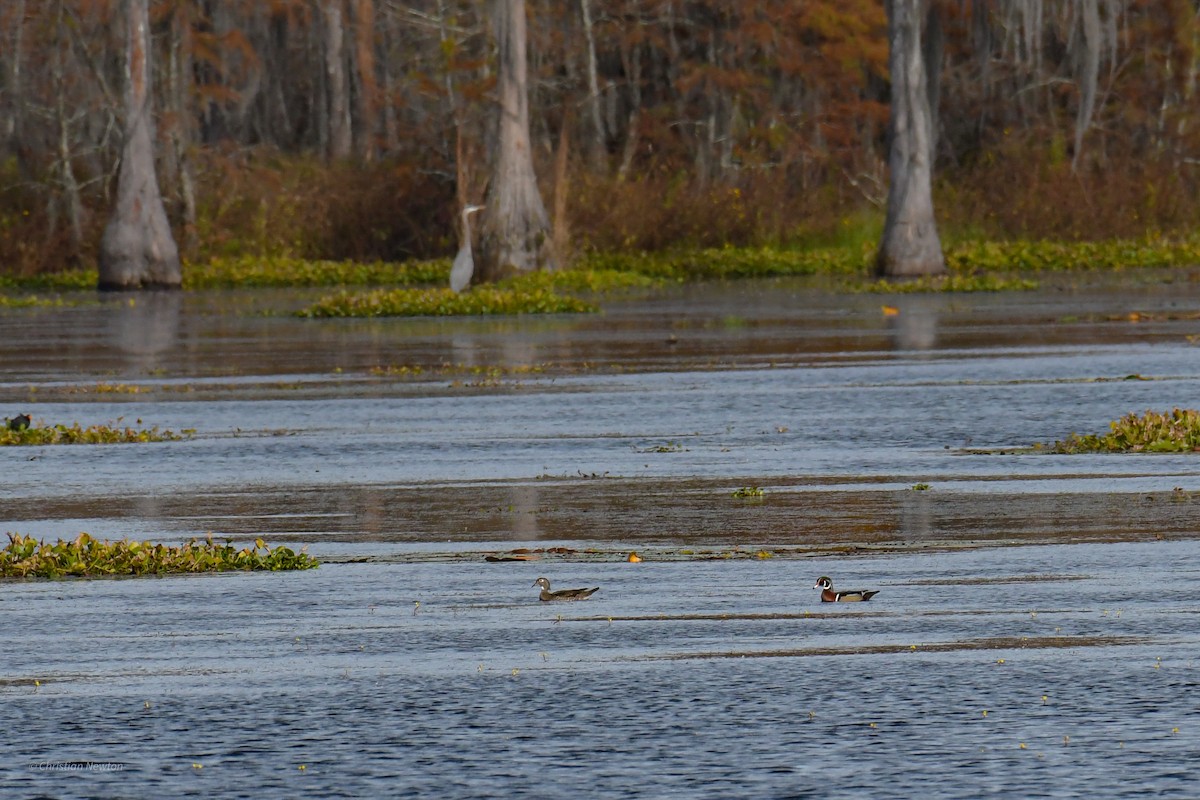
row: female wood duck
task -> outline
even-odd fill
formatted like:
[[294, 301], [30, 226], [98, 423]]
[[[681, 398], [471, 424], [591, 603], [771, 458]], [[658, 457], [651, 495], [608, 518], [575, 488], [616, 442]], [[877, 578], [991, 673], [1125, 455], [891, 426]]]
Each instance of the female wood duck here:
[[597, 591], [599, 587], [589, 588], [568, 589], [551, 592], [549, 580], [544, 577], [539, 577], [532, 586], [541, 586], [540, 601], [572, 601], [585, 599]]
[[833, 592], [832, 583], [830, 577], [821, 576], [813, 587], [822, 589], [821, 596], [821, 602], [862, 602], [869, 601], [874, 595], [878, 594], [878, 590], [863, 590], [843, 592]]

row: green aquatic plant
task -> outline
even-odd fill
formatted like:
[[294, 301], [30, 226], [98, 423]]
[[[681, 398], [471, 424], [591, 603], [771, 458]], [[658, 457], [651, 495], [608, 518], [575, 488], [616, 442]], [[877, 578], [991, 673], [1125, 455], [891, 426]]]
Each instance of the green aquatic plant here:
[[649, 252], [587, 253], [580, 261], [587, 268], [637, 273], [658, 278], [678, 281], [693, 280], [732, 279], [779, 276], [865, 274], [869, 271], [874, 249], [851, 248], [785, 249], [772, 247], [752, 248], [725, 247], [704, 249]]
[[1058, 453], [1102, 453], [1145, 452], [1172, 453], [1200, 451], [1200, 411], [1176, 408], [1162, 413], [1147, 411], [1140, 416], [1132, 412], [1110, 424], [1110, 433], [1099, 435], [1082, 435], [1074, 434], [1048, 448], [1041, 445], [1036, 447]]
[[98, 271], [94, 269], [74, 269], [57, 272], [50, 272], [29, 276], [0, 275], [0, 289], [15, 289], [49, 291], [71, 291], [95, 289], [98, 282]]
[[1087, 242], [1031, 241], [1022, 240], [1005, 242], [987, 241], [962, 242], [946, 250], [946, 263], [951, 272], [964, 273], [979, 270], [1004, 272], [1021, 271], [1052, 271], [1109, 270], [1178, 266], [1200, 263], [1200, 237], [1192, 237], [1182, 240], [1170, 240], [1154, 237], [1140, 239], [1119, 239]]
[[912, 485], [911, 489], [915, 491], [926, 491], [930, 489], [931, 485], [927, 483], [917, 483]]
[[873, 280], [861, 283], [849, 283], [845, 286], [850, 292], [871, 293], [934, 293], [938, 292], [953, 293], [1013, 291], [1024, 291], [1036, 289], [1040, 286], [1036, 280], [988, 273], [972, 274], [952, 274], [934, 277], [925, 277], [901, 281]]
[[[581, 255], [575, 268], [512, 279], [506, 284], [513, 289], [549, 288], [559, 290], [601, 292], [646, 286], [662, 280], [678, 281], [797, 276], [843, 276], [869, 280], [877, 242], [869, 237], [825, 247], [724, 247], [622, 252], [586, 252]], [[945, 258], [950, 275], [940, 279], [883, 284], [870, 281], [854, 291], [1003, 291], [1033, 288], [1012, 273], [1111, 270], [1180, 266], [1200, 263], [1200, 235], [1176, 241], [1150, 236], [1142, 239], [1120, 239], [1086, 242], [965, 240], [946, 245]], [[187, 289], [220, 288], [343, 286], [445, 286], [449, 279], [450, 259], [397, 262], [363, 262], [308, 259], [279, 255], [223, 257], [184, 265], [183, 286]], [[95, 289], [99, 277], [96, 269], [80, 269], [29, 276], [0, 276], [0, 288], [36, 291], [71, 291]], [[0, 300], [0, 305], [27, 304], [29, 300]]]
[[732, 492], [732, 496], [736, 498], [761, 498], [766, 494], [762, 488], [755, 486], [748, 486], [746, 487], [740, 487]]
[[66, 303], [60, 298], [43, 298], [35, 295], [15, 296], [0, 294], [0, 308], [16, 308], [49, 307], [63, 306]]
[[406, 286], [443, 283], [448, 280], [450, 265], [449, 259], [401, 262], [361, 262], [305, 259], [287, 256], [241, 256], [230, 258], [215, 258], [205, 263], [189, 263], [184, 271], [184, 289], [247, 287], [308, 287], [345, 285], [364, 286]]
[[[176, 441], [190, 437], [194, 433], [194, 429], [185, 429], [178, 433], [168, 430], [161, 430], [156, 426], [146, 429], [98, 424], [84, 427], [77, 422], [70, 425], [32, 425], [18, 429], [8, 426], [0, 429], [0, 446], [79, 444], [107, 444]], [[141, 419], [136, 424], [141, 425]]]
[[686, 448], [680, 443], [673, 441], [669, 441], [664, 444], [655, 445], [636, 450], [636, 452], [643, 453], [671, 453], [686, 452]]
[[448, 288], [424, 289], [385, 289], [355, 293], [342, 291], [322, 298], [312, 305], [297, 312], [298, 316], [312, 318], [401, 316], [456, 316], [467, 315], [586, 313], [599, 311], [598, 307], [577, 298], [560, 295], [548, 289], [540, 288], [526, 290], [484, 286], [457, 295]]
[[583, 266], [564, 270], [532, 272], [505, 280], [498, 285], [520, 291], [549, 290], [572, 293], [577, 292], [605, 293], [632, 289], [649, 288], [662, 284], [662, 279], [632, 271], [604, 268], [596, 268]]
[[319, 563], [303, 550], [297, 552], [285, 547], [269, 548], [260, 537], [251, 547], [237, 549], [230, 543], [216, 544], [210, 534], [204, 541], [192, 539], [180, 546], [125, 539], [114, 541], [98, 540], [83, 532], [73, 540], [57, 540], [52, 543], [9, 532], [9, 545], [0, 551], [0, 577], [17, 578], [46, 578], [120, 576], [260, 570], [275, 571], [312, 569]]

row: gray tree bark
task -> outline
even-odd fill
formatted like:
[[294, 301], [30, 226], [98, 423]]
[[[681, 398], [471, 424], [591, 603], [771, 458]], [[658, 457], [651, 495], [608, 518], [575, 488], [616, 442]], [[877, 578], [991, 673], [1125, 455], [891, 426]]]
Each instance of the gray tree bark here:
[[[11, 41], [6, 43], [10, 53], [7, 72], [8, 95], [2, 122], [4, 133], [4, 144], [7, 153], [16, 153], [22, 145], [25, 96], [22, 84], [22, 75], [23, 36], [25, 28], [24, 21], [26, 10], [25, 0], [19, 0], [14, 11], [14, 23]], [[24, 173], [24, 160], [19, 158], [17, 160]]]
[[69, 236], [70, 251], [67, 260], [73, 264], [77, 262], [82, 251], [83, 231], [83, 206], [79, 184], [76, 178], [72, 161], [74, 154], [71, 141], [70, 118], [66, 107], [65, 72], [66, 71], [64, 49], [70, 48], [66, 14], [61, 0], [56, 8], [56, 23], [59, 33], [52, 60], [53, 81], [56, 88], [55, 117], [57, 128], [59, 167], [58, 171], [61, 179]]
[[353, 145], [350, 106], [350, 82], [346, 64], [345, 41], [345, 22], [341, 0], [329, 0], [324, 4], [326, 73], [329, 97], [329, 156], [333, 159], [345, 159], [350, 157]]
[[891, 94], [891, 136], [889, 159], [890, 176], [886, 220], [876, 261], [876, 272], [887, 277], [909, 277], [942, 274], [946, 268], [933, 210], [932, 193], [933, 124], [927, 75], [922, 46], [921, 28], [923, 16], [923, 0], [887, 0]]
[[547, 213], [539, 191], [533, 166], [530, 139], [526, 43], [527, 42], [525, 0], [495, 0], [495, 26], [498, 49], [498, 144], [487, 198], [481, 243], [481, 280], [494, 281], [511, 274], [553, 267]]
[[1082, 75], [1080, 81], [1080, 103], [1076, 120], [1075, 139], [1075, 149], [1072, 161], [1072, 172], [1077, 170], [1083, 149], [1083, 138], [1091, 123], [1095, 104], [1102, 48], [1101, 25], [1097, 0], [1084, 0], [1081, 6], [1082, 16], [1081, 24], [1083, 44]]
[[98, 288], [115, 290], [147, 288], [178, 288], [181, 284], [181, 268], [177, 247], [168, 222], [160, 193], [155, 169], [149, 84], [151, 75], [148, 0], [125, 0], [127, 30], [124, 146], [118, 178], [116, 206], [102, 238], [99, 256], [99, 275]]
[[596, 47], [590, 4], [591, 0], [579, 0], [587, 53], [587, 83], [589, 92], [588, 103], [593, 132], [589, 153], [592, 164], [599, 169], [606, 160], [606, 145], [607, 137], [601, 112]]

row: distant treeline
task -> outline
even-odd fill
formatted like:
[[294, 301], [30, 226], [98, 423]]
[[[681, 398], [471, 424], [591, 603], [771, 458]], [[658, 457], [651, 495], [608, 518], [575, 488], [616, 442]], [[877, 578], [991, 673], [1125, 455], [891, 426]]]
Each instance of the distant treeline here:
[[[887, 22], [881, 0], [528, 0], [533, 144], [547, 207], [563, 209], [575, 246], [611, 249], [828, 241], [875, 218], [885, 198], [888, 112]], [[489, 29], [490, 0], [159, 0], [152, 7], [159, 178], [180, 246], [190, 257], [255, 252], [317, 257], [406, 259], [452, 252], [457, 206], [483, 196], [493, 114], [494, 44]], [[1194, 0], [931, 0], [924, 46], [938, 76], [937, 205], [946, 230], [993, 237], [1092, 238], [1190, 230], [1198, 220], [1197, 161], [1200, 157], [1200, 8]], [[0, 5], [0, 270], [26, 273], [91, 262], [110, 207], [120, 143], [124, 21], [119, 0], [11, 0]], [[567, 169], [554, 169], [564, 147]]]

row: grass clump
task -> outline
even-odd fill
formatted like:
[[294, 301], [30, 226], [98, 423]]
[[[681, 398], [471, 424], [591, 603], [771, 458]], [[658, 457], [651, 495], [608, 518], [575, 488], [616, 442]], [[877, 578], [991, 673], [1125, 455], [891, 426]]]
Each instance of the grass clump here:
[[70, 425], [15, 425], [10, 423], [0, 428], [0, 446], [19, 446], [77, 444], [108, 444], [177, 441], [188, 437], [195, 431], [187, 430], [177, 433], [170, 430], [161, 430], [156, 426], [146, 429], [99, 424], [85, 427], [76, 422]]
[[1083, 453], [1109, 453], [1142, 452], [1173, 453], [1200, 451], [1200, 411], [1176, 408], [1169, 412], [1159, 413], [1147, 410], [1141, 417], [1133, 412], [1110, 424], [1110, 433], [1102, 435], [1072, 435], [1048, 448], [1051, 452], [1068, 454]]
[[236, 571], [266, 570], [273, 571], [310, 569], [318, 566], [318, 562], [302, 550], [298, 553], [286, 547], [269, 548], [260, 537], [252, 547], [237, 549], [227, 542], [221, 546], [213, 542], [211, 535], [203, 541], [193, 539], [180, 546], [124, 539], [116, 541], [98, 540], [83, 532], [72, 541], [58, 540], [52, 543], [9, 532], [9, 544], [0, 551], [0, 578], [48, 578], [151, 575]]
[[342, 291], [322, 298], [312, 305], [297, 312], [298, 316], [312, 318], [402, 316], [444, 316], [510, 314], [542, 314], [596, 312], [598, 307], [577, 298], [558, 294], [547, 288], [524, 289], [482, 286], [461, 294], [456, 294], [447, 288], [425, 289], [411, 289], [405, 288], [354, 293]]

